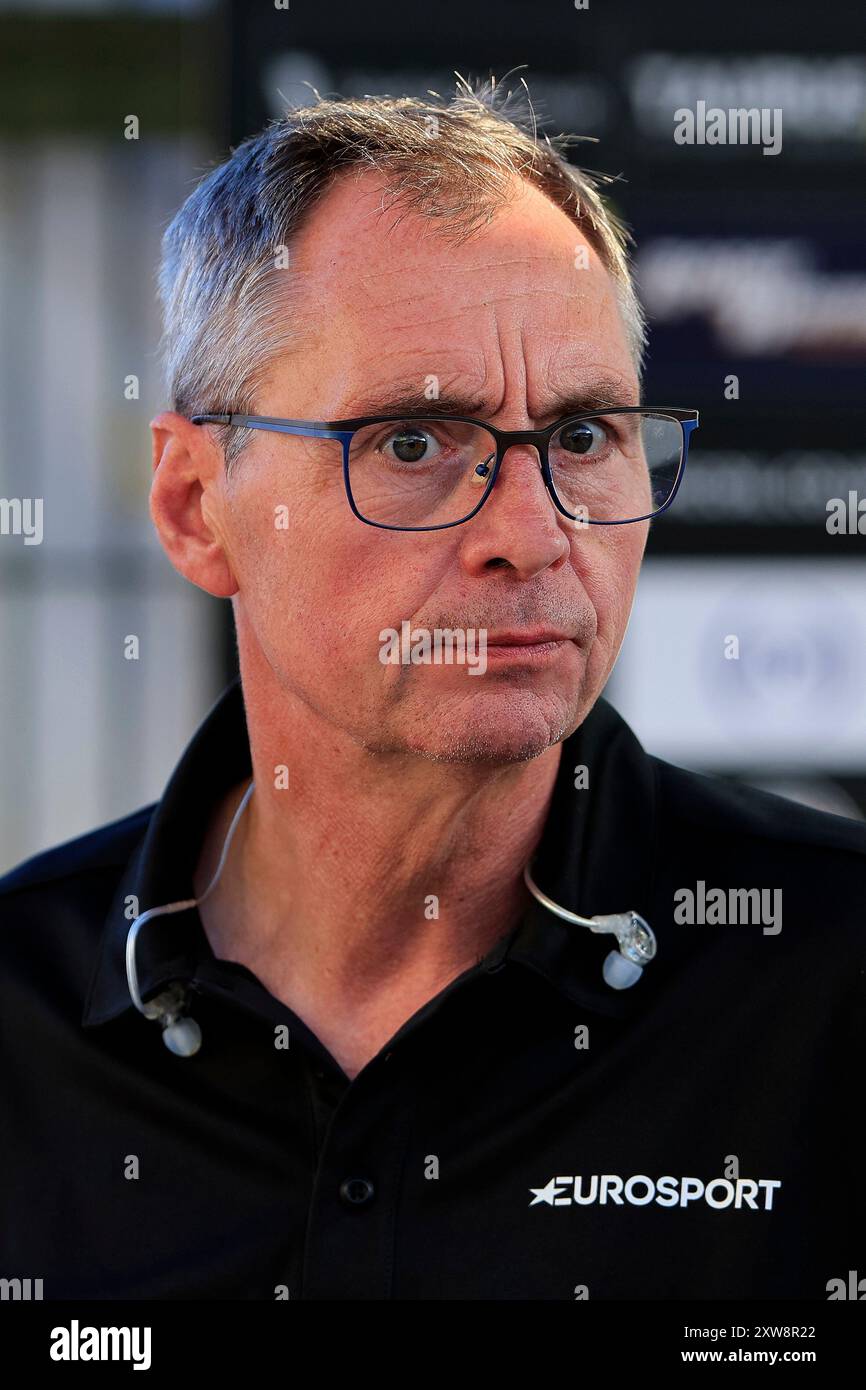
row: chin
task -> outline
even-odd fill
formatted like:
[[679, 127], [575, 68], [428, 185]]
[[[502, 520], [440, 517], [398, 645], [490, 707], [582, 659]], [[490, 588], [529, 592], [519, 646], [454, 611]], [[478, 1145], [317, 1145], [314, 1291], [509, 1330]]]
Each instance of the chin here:
[[480, 692], [469, 700], [440, 701], [425, 719], [416, 720], [406, 735], [404, 746], [408, 752], [435, 762], [498, 764], [518, 763], [536, 758], [574, 731], [581, 719], [585, 702], [578, 693], [566, 699], [552, 695], [543, 697], [528, 691], [510, 693]]

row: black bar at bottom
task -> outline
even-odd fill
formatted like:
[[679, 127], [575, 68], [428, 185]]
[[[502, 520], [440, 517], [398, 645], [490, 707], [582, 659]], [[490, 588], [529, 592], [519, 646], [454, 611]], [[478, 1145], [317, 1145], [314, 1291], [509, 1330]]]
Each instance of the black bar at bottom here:
[[[408, 1320], [413, 1331], [420, 1318], [422, 1340], [413, 1344], [427, 1374], [439, 1357], [453, 1368], [457, 1346], [444, 1336], [451, 1316], [441, 1304], [392, 1306], [386, 1324], [372, 1325], [373, 1304], [364, 1301], [358, 1341], [350, 1312], [330, 1308], [327, 1324], [315, 1303], [284, 1301], [265, 1306], [248, 1302], [41, 1302], [7, 1301], [0, 1303], [0, 1335], [4, 1365], [14, 1364], [25, 1374], [45, 1370], [64, 1378], [76, 1371], [98, 1376], [100, 1366], [110, 1366], [114, 1374], [140, 1370], [161, 1376], [181, 1373], [257, 1376], [264, 1371], [298, 1374], [298, 1352], [313, 1351], [322, 1370], [333, 1371], [335, 1354], [342, 1345], [356, 1371], [386, 1371]], [[577, 1376], [591, 1355], [612, 1371], [666, 1370], [688, 1364], [801, 1364], [826, 1374], [858, 1363], [866, 1327], [863, 1309], [843, 1299], [837, 1302], [786, 1301], [674, 1302], [575, 1302], [568, 1312], [521, 1303], [521, 1312], [490, 1307], [482, 1321], [476, 1300], [468, 1306], [472, 1321], [467, 1329], [461, 1310], [456, 1312], [458, 1327], [473, 1334], [469, 1346], [461, 1339], [461, 1362], [471, 1346], [484, 1369], [519, 1350], [541, 1370], [550, 1364], [550, 1339], [563, 1337]], [[418, 1368], [400, 1360], [400, 1379], [412, 1379]]]

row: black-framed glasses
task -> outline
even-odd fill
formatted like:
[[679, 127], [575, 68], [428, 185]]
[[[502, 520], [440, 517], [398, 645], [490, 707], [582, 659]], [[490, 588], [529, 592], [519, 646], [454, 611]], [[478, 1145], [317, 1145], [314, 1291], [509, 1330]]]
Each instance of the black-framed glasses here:
[[345, 489], [351, 510], [360, 521], [379, 528], [410, 531], [445, 529], [470, 520], [480, 510], [495, 485], [505, 453], [512, 445], [532, 445], [538, 452], [543, 480], [558, 512], [580, 525], [621, 525], [652, 519], [671, 505], [683, 478], [691, 432], [698, 426], [698, 410], [678, 408], [616, 407], [571, 416], [539, 430], [505, 431], [477, 419], [458, 416], [373, 416], [326, 422], [240, 414], [195, 414], [191, 421], [257, 429], [321, 440], [323, 450], [340, 445]]

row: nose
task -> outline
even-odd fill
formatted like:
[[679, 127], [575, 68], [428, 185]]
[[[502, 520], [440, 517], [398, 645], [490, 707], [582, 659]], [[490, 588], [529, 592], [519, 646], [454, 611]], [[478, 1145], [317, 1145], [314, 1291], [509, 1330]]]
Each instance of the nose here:
[[542, 475], [540, 454], [536, 445], [517, 442], [505, 446], [497, 478], [480, 511], [462, 527], [461, 548], [462, 561], [468, 572], [479, 573], [490, 568], [507, 566], [522, 578], [530, 578], [546, 569], [561, 564], [570, 551], [569, 522], [556, 509]]

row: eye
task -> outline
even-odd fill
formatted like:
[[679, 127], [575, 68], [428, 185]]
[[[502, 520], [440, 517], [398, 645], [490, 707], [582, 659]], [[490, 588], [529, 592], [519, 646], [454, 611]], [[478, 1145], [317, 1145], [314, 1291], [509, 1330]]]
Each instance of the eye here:
[[[383, 442], [383, 452], [402, 463], [409, 464], [432, 461], [439, 447], [438, 442], [426, 428], [408, 424], [388, 433]], [[392, 455], [387, 454], [389, 449], [393, 451]]]
[[599, 452], [608, 442], [607, 432], [599, 420], [583, 420], [576, 423], [564, 426], [555, 438], [555, 447], [568, 453], [584, 456]]

